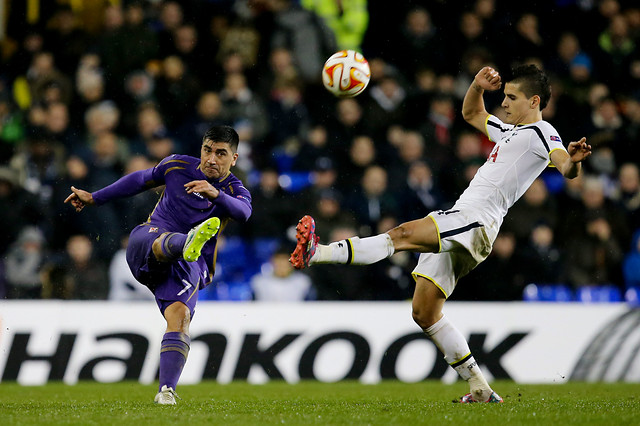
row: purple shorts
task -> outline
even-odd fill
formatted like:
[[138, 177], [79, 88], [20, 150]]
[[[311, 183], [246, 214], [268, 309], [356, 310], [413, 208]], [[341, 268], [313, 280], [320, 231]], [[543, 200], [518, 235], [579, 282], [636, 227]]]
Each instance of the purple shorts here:
[[130, 234], [126, 254], [127, 262], [135, 278], [150, 289], [154, 294], [160, 311], [164, 316], [164, 311], [168, 306], [177, 301], [184, 303], [189, 309], [193, 319], [200, 284], [208, 275], [208, 269], [202, 257], [195, 262], [187, 262], [182, 259], [171, 262], [159, 262], [155, 257], [152, 250], [152, 243], [163, 233], [172, 231], [145, 223], [134, 228]]

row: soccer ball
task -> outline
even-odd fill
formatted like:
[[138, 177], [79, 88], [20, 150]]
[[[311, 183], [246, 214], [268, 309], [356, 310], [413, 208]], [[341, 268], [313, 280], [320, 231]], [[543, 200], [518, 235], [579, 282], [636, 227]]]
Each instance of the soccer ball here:
[[369, 64], [362, 54], [353, 50], [342, 50], [330, 56], [324, 65], [322, 73], [322, 80], [325, 88], [337, 97], [353, 97], [363, 92], [367, 86], [369, 82], [371, 74]]

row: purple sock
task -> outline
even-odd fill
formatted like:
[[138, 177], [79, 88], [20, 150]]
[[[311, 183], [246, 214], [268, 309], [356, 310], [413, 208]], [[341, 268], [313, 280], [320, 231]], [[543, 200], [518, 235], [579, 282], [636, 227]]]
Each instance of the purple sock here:
[[161, 246], [162, 250], [165, 256], [166, 256], [170, 259], [177, 259], [182, 257], [183, 252], [183, 248], [187, 238], [187, 234], [177, 233], [170, 233], [164, 236]]
[[159, 390], [164, 385], [176, 389], [177, 383], [187, 358], [190, 347], [190, 339], [187, 334], [179, 332], [168, 332], [164, 334], [161, 346], [159, 376]]

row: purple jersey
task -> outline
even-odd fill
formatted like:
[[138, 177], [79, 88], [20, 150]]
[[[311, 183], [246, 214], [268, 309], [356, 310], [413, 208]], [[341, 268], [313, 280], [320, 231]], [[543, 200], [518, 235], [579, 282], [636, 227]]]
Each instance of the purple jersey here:
[[[242, 222], [246, 222], [251, 214], [251, 196], [240, 180], [231, 173], [219, 181], [207, 178], [200, 169], [200, 158], [183, 155], [172, 155], [165, 158], [153, 168], [132, 173], [123, 177], [114, 183], [92, 194], [96, 204], [100, 205], [111, 200], [134, 195], [150, 188], [166, 185], [159, 201], [145, 224], [174, 232], [185, 233], [198, 224], [211, 217], [219, 217], [223, 225], [230, 219]], [[210, 200], [198, 193], [187, 194], [184, 184], [196, 180], [206, 180], [221, 192], [215, 200]], [[214, 272], [214, 254], [217, 235], [203, 246], [201, 259], [204, 258], [209, 271]]]

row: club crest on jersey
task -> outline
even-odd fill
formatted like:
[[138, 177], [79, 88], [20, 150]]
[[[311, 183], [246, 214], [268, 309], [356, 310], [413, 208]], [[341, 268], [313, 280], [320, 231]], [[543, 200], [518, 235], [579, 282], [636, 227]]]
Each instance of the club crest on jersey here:
[[559, 136], [551, 135], [550, 138], [550, 140], [554, 141], [561, 142], [561, 140]]
[[150, 227], [148, 232], [151, 233], [157, 233], [158, 231], [158, 227]]

